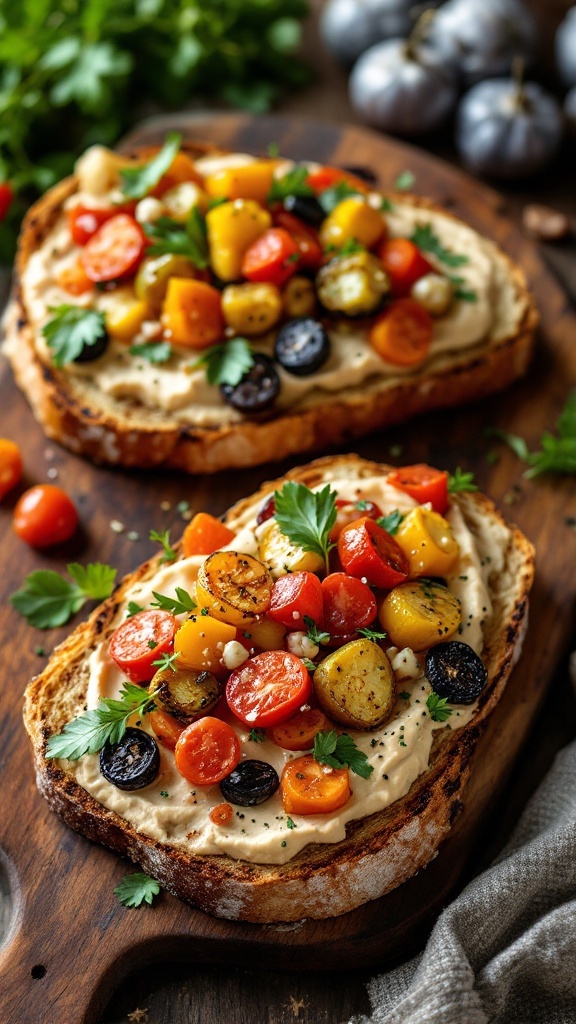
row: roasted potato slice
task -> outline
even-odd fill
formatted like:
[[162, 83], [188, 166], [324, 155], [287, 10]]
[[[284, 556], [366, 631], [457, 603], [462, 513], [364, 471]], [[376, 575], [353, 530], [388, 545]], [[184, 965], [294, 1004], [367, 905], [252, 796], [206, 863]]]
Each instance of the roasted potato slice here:
[[270, 520], [260, 535], [258, 555], [269, 567], [274, 579], [291, 572], [301, 571], [318, 572], [324, 567], [324, 561], [318, 554], [306, 551], [293, 542], [283, 533], [275, 520]]
[[461, 621], [461, 610], [459, 600], [443, 585], [431, 580], [422, 579], [417, 581], [403, 583], [391, 590], [384, 600], [379, 611], [379, 619], [382, 626], [388, 633], [393, 644], [399, 648], [411, 648], [415, 651], [421, 651], [437, 643], [450, 639], [457, 631]]
[[200, 672], [190, 668], [168, 668], [158, 669], [151, 682], [149, 689], [155, 696], [155, 701], [161, 709], [167, 712], [183, 725], [187, 725], [206, 714], [215, 706], [223, 691], [223, 686], [212, 673], [204, 671]]
[[208, 557], [199, 570], [196, 587], [196, 598], [200, 608], [207, 608], [210, 615], [219, 620], [241, 627], [253, 622], [268, 609], [270, 602], [272, 579], [268, 567], [252, 556], [232, 551], [218, 551]]
[[333, 720], [356, 729], [373, 729], [385, 722], [392, 710], [396, 697], [395, 676], [387, 655], [373, 640], [359, 639], [348, 643], [331, 654], [320, 663], [313, 676], [314, 689], [318, 700], [322, 707]]

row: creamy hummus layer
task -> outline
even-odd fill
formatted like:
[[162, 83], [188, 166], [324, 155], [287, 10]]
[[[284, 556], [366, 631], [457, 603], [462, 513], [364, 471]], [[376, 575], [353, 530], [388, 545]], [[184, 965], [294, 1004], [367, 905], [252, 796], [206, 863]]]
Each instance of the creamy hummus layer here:
[[[435, 321], [432, 345], [426, 362], [417, 368], [419, 373], [430, 361], [448, 360], [480, 343], [506, 336], [518, 320], [518, 301], [506, 277], [506, 269], [494, 245], [471, 228], [443, 214], [421, 209], [395, 199], [390, 210], [385, 213], [389, 237], [410, 237], [418, 224], [431, 224], [442, 245], [469, 260], [456, 271], [464, 289], [475, 294], [477, 300], [470, 302], [455, 299], [448, 313]], [[89, 379], [103, 393], [115, 399], [127, 399], [170, 414], [174, 419], [206, 427], [242, 421], [242, 415], [223, 402], [219, 389], [207, 382], [204, 370], [194, 367], [199, 353], [175, 345], [169, 362], [157, 366], [129, 354], [129, 344], [114, 340], [101, 358], [86, 364], [67, 364], [66, 372], [79, 379]], [[340, 392], [385, 383], [391, 387], [412, 372], [384, 362], [369, 344], [367, 331], [350, 319], [328, 328], [333, 352], [325, 365], [308, 377], [296, 377], [278, 367], [282, 387], [275, 409], [302, 408], [336, 398]], [[73, 297], [55, 283], [61, 273], [76, 262], [81, 249], [73, 243], [65, 216], [61, 217], [40, 248], [33, 253], [22, 276], [23, 301], [34, 328], [39, 352], [47, 362], [51, 358], [39, 331], [50, 317], [50, 309], [67, 302], [108, 311], [116, 300], [114, 292]], [[211, 173], [222, 167], [238, 165], [255, 159], [246, 154], [202, 158], [195, 162], [201, 173]], [[111, 203], [114, 194], [102, 196], [79, 192], [68, 200], [69, 205], [103, 206]], [[272, 355], [276, 331], [253, 342], [255, 349]], [[447, 270], [428, 252], [429, 261], [442, 272]], [[379, 206], [382, 197], [374, 192], [369, 201]], [[292, 165], [288, 162], [282, 166], [282, 173]]]
[[[98, 756], [87, 756], [66, 766], [80, 784], [98, 800], [151, 838], [200, 854], [226, 854], [241, 860], [274, 864], [284, 864], [309, 843], [334, 843], [345, 838], [345, 823], [379, 811], [405, 795], [416, 778], [428, 768], [433, 735], [437, 729], [458, 729], [473, 717], [476, 706], [455, 706], [447, 723], [433, 722], [425, 704], [431, 688], [423, 672], [424, 655], [416, 655], [420, 670], [417, 678], [398, 681], [398, 697], [391, 719], [377, 731], [347, 730], [375, 768], [368, 780], [351, 773], [352, 798], [337, 814], [301, 816], [292, 814], [290, 827], [278, 793], [258, 807], [238, 807], [229, 826], [216, 826], [209, 819], [210, 810], [223, 800], [218, 786], [193, 787], [176, 771], [173, 754], [161, 746], [161, 771], [156, 781], [144, 790], [128, 794], [107, 783], [99, 773]], [[447, 584], [462, 604], [462, 629], [460, 638], [481, 654], [483, 646], [483, 626], [493, 612], [487, 586], [488, 573], [501, 571], [508, 537], [505, 526], [478, 517], [472, 534], [456, 504], [446, 514], [460, 547], [460, 558]], [[150, 580], [133, 586], [118, 614], [117, 625], [124, 620], [128, 599], [147, 606], [154, 591], [173, 595], [176, 585], [188, 590], [194, 582], [203, 557], [192, 557], [163, 568]], [[384, 511], [408, 511], [416, 502], [377, 477], [353, 481], [337, 477], [329, 480], [340, 496], [352, 500], [363, 498], [377, 502]], [[110, 658], [107, 641], [97, 646], [90, 657], [90, 680], [87, 698], [88, 708], [94, 708], [101, 696], [117, 696], [124, 678]], [[260, 743], [249, 740], [249, 730], [230, 713], [226, 716], [240, 738], [243, 757], [261, 759], [273, 764], [280, 776], [285, 763], [301, 754], [282, 749], [268, 739]], [[255, 508], [245, 513], [231, 548], [256, 555]]]

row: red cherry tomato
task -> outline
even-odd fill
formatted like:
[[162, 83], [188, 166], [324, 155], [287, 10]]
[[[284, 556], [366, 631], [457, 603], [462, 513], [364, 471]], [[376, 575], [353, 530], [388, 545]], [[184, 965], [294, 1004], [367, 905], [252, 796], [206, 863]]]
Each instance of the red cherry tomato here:
[[360, 500], [352, 502], [342, 499], [336, 499], [335, 503], [337, 511], [337, 516], [335, 524], [330, 533], [330, 541], [336, 542], [344, 527], [357, 520], [360, 516], [364, 516], [374, 519], [380, 518], [383, 514], [381, 509], [375, 502]]
[[181, 775], [194, 785], [209, 785], [217, 783], [234, 770], [241, 758], [241, 748], [239, 740], [232, 727], [221, 720], [207, 715], [187, 726], [181, 734], [176, 744], [175, 751], [176, 766]]
[[2, 221], [6, 216], [12, 203], [14, 194], [11, 185], [7, 182], [2, 182], [0, 185], [0, 221]]
[[271, 228], [263, 233], [246, 251], [243, 258], [241, 270], [243, 276], [254, 282], [268, 282], [280, 287], [296, 270], [300, 263], [300, 251], [296, 242], [287, 231], [281, 228]]
[[157, 667], [152, 664], [163, 654], [172, 650], [174, 635], [179, 624], [173, 615], [167, 611], [150, 609], [137, 613], [129, 618], [116, 629], [110, 641], [109, 650], [110, 656], [131, 682], [141, 683], [150, 681]]
[[231, 674], [226, 685], [226, 698], [231, 711], [249, 727], [271, 727], [285, 720], [297, 711], [306, 701], [312, 690], [310, 674], [299, 658], [285, 651], [275, 650], [263, 652], [248, 660]]
[[107, 220], [87, 242], [81, 255], [81, 260], [87, 276], [94, 282], [105, 282], [129, 276], [135, 272], [144, 254], [148, 241], [140, 226], [135, 219], [127, 214], [119, 213]]
[[357, 629], [367, 626], [375, 620], [377, 613], [376, 599], [370, 588], [361, 580], [340, 571], [326, 576], [321, 584], [323, 595], [323, 628], [330, 633], [332, 646], [353, 638]]
[[297, 244], [300, 254], [299, 269], [305, 268], [316, 270], [321, 266], [324, 258], [324, 253], [317, 234], [310, 226], [292, 214], [282, 209], [278, 209], [273, 215], [275, 225], [286, 230]]
[[89, 208], [80, 205], [67, 210], [67, 220], [73, 241], [80, 246], [84, 246], [102, 225], [119, 213], [118, 209], [109, 209]]
[[65, 492], [57, 486], [47, 484], [33, 486], [21, 496], [14, 509], [14, 530], [20, 538], [33, 547], [41, 548], [59, 544], [69, 539], [75, 532], [78, 522], [78, 514], [74, 504]]
[[360, 579], [364, 578], [372, 586], [389, 589], [406, 580], [409, 570], [408, 561], [397, 543], [383, 528], [369, 518], [362, 518], [344, 528], [338, 540], [338, 553], [343, 566], [347, 573]]
[[425, 464], [416, 464], [410, 466], [402, 467], [388, 475], [387, 483], [408, 494], [421, 504], [428, 502], [432, 504], [433, 510], [443, 515], [448, 507], [448, 472], [438, 470]]
[[315, 622], [319, 621], [322, 613], [323, 601], [321, 584], [317, 576], [310, 572], [302, 571], [287, 574], [277, 579], [272, 588], [270, 606], [268, 610], [269, 617], [290, 629], [302, 629], [304, 624], [304, 617], [310, 617]]
[[403, 238], [386, 239], [379, 248], [379, 256], [386, 271], [390, 278], [392, 295], [400, 297], [408, 295], [413, 284], [426, 274], [436, 271], [413, 242]]
[[306, 181], [317, 195], [326, 190], [333, 187], [341, 182], [346, 182], [350, 187], [355, 188], [362, 193], [366, 193], [369, 189], [367, 182], [353, 174], [342, 169], [328, 166], [324, 166], [315, 171], [310, 172]]

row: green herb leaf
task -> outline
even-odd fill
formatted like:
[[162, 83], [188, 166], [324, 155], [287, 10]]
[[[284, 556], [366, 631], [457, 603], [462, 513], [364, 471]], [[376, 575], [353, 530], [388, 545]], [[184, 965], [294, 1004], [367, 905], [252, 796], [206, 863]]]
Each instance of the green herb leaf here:
[[125, 875], [120, 883], [113, 891], [122, 905], [129, 908], [138, 908], [144, 903], [151, 905], [155, 896], [159, 895], [160, 889], [159, 883], [145, 873], [139, 872]]
[[374, 767], [368, 763], [367, 755], [358, 749], [353, 739], [347, 734], [337, 735], [335, 731], [324, 732], [320, 731], [316, 735], [314, 740], [313, 755], [316, 760], [336, 768], [348, 767], [356, 774], [367, 780], [372, 773]]
[[523, 475], [527, 478], [532, 478], [544, 472], [553, 472], [569, 474], [576, 474], [576, 388], [569, 393], [564, 407], [559, 416], [556, 424], [558, 437], [547, 431], [542, 434], [540, 451], [530, 452], [523, 438], [498, 429], [491, 429], [489, 433], [504, 440], [523, 461], [527, 462], [529, 467]]
[[127, 608], [126, 617], [131, 617], [136, 614], [144, 610], [144, 607], [133, 601], [129, 601]]
[[175, 663], [180, 656], [180, 652], [178, 651], [171, 654], [166, 652], [161, 655], [159, 659], [153, 661], [151, 665], [158, 667], [159, 670], [166, 671], [170, 670], [173, 672], [177, 671]]
[[59, 574], [51, 570], [37, 570], [26, 577], [23, 587], [9, 598], [12, 606], [34, 626], [41, 629], [53, 628], [65, 624], [89, 599], [104, 600], [112, 593], [117, 571], [100, 563], [91, 563], [84, 569], [76, 563], [71, 563], [66, 567], [75, 582], [71, 583]]
[[177, 133], [169, 133], [161, 150], [155, 155], [153, 159], [143, 166], [123, 168], [120, 172], [122, 193], [128, 198], [137, 200], [146, 196], [157, 184], [170, 167], [180, 148], [182, 137]]
[[161, 364], [166, 362], [172, 357], [172, 346], [167, 342], [152, 342], [148, 343], [130, 346], [129, 353], [134, 356], [143, 358], [152, 364]]
[[151, 604], [151, 607], [158, 608], [169, 611], [175, 615], [192, 612], [197, 606], [188, 592], [179, 587], [175, 587], [176, 598], [172, 598], [157, 592], [152, 592], [155, 599]]
[[144, 224], [144, 230], [146, 234], [153, 242], [146, 252], [151, 256], [172, 254], [182, 256], [188, 259], [199, 269], [206, 269], [209, 264], [208, 246], [205, 221], [195, 206], [184, 226], [170, 217], [160, 217], [156, 222]]
[[290, 816], [287, 816], [286, 823], [287, 828], [291, 830], [295, 829], [297, 827], [293, 820]]
[[391, 200], [387, 197], [383, 197], [380, 204], [380, 210], [383, 212], [392, 212], [394, 209], [394, 205]]
[[328, 484], [319, 491], [314, 492], [303, 484], [288, 480], [280, 491], [276, 491], [274, 495], [276, 521], [285, 536], [304, 550], [316, 553], [323, 559], [328, 570], [328, 553], [334, 545], [330, 543], [329, 536], [336, 519], [336, 507], [335, 502], [337, 495]]
[[449, 493], [470, 492], [476, 492], [480, 489], [474, 482], [474, 472], [465, 472], [459, 467], [457, 467], [454, 474], [449, 474], [447, 488]]
[[208, 383], [217, 386], [224, 384], [234, 386], [238, 384], [246, 372], [250, 370], [254, 364], [254, 357], [249, 342], [240, 336], [223, 343], [215, 345], [205, 350], [200, 358], [194, 363], [194, 367], [205, 366]]
[[124, 735], [127, 723], [131, 716], [136, 714], [141, 717], [156, 708], [152, 694], [138, 686], [125, 681], [118, 700], [110, 698], [101, 698], [97, 708], [86, 712], [66, 725], [61, 733], [52, 736], [48, 739], [45, 757], [49, 759], [54, 758], [76, 760], [84, 755], [97, 753], [108, 743], [114, 744], [119, 742]]
[[404, 691], [400, 693], [399, 692], [398, 697], [403, 700], [409, 700], [411, 696], [410, 692], [406, 691]]
[[280, 151], [279, 143], [273, 141], [268, 144], [267, 149], [267, 153], [268, 157], [273, 158], [278, 158]]
[[162, 533], [152, 529], [149, 534], [149, 539], [162, 545], [164, 552], [160, 560], [160, 563], [170, 562], [176, 560], [178, 556], [178, 552], [170, 543], [170, 531], [166, 530]]
[[326, 215], [330, 214], [341, 201], [352, 196], [362, 195], [359, 190], [353, 187], [343, 180], [339, 182], [335, 185], [323, 191], [318, 197], [319, 202]]
[[309, 672], [314, 673], [316, 669], [316, 665], [311, 659], [305, 658], [300, 659]]
[[399, 173], [394, 182], [394, 189], [397, 191], [410, 191], [413, 187], [415, 183], [415, 176], [412, 171], [407, 169]]
[[60, 367], [75, 360], [86, 347], [93, 347], [101, 338], [106, 336], [105, 315], [97, 310], [83, 308], [78, 306], [64, 304], [59, 306], [50, 308], [50, 312], [55, 313], [54, 317], [45, 324], [41, 332], [51, 350], [52, 360], [56, 367]]
[[452, 708], [447, 706], [448, 702], [447, 698], [441, 698], [438, 694], [433, 691], [427, 698], [426, 702], [432, 721], [443, 722], [448, 720], [452, 713]]
[[326, 644], [330, 642], [330, 633], [325, 631], [319, 631], [315, 622], [310, 616], [305, 615], [304, 620], [307, 630], [307, 636], [316, 645]]
[[432, 254], [442, 263], [450, 267], [458, 267], [466, 264], [470, 261], [467, 256], [462, 254], [456, 254], [445, 248], [431, 226], [431, 223], [418, 225], [411, 237], [411, 241], [421, 250]]
[[405, 517], [406, 516], [398, 511], [400, 510], [395, 510], [384, 516], [380, 517], [376, 520], [377, 524], [388, 532], [392, 536], [396, 535], [401, 524]]
[[382, 639], [386, 639], [388, 635], [385, 631], [380, 631], [371, 629], [367, 627], [363, 627], [361, 628], [357, 628], [356, 632], [366, 638], [370, 640], [376, 641]]
[[306, 167], [296, 166], [281, 177], [274, 177], [271, 188], [267, 198], [267, 203], [270, 204], [282, 201], [289, 196], [303, 197], [314, 196], [314, 191], [308, 183], [309, 172]]
[[266, 737], [265, 730], [258, 728], [252, 728], [248, 735], [248, 740], [257, 743], [261, 743], [265, 741]]

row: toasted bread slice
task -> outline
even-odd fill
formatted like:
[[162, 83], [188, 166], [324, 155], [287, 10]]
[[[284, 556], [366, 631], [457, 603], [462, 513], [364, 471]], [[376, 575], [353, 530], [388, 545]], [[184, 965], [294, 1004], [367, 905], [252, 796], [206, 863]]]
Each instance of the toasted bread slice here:
[[[486, 338], [461, 350], [441, 351], [413, 371], [375, 375], [351, 385], [343, 365], [342, 386], [296, 398], [293, 403], [256, 418], [213, 420], [206, 426], [127, 396], [115, 397], [102, 391], [88, 375], [77, 376], [55, 367], [40, 351], [20, 283], [31, 256], [44, 242], [61, 215], [63, 204], [78, 188], [74, 176], [58, 184], [33, 206], [25, 219], [20, 240], [12, 299], [5, 321], [6, 351], [17, 381], [48, 436], [99, 463], [140, 467], [169, 466], [193, 473], [212, 473], [231, 466], [250, 466], [340, 443], [432, 409], [459, 405], [504, 388], [527, 370], [539, 316], [522, 272], [492, 241], [481, 240], [494, 265], [493, 325]], [[457, 227], [463, 223], [424, 198], [402, 195], [397, 200], [431, 215], [441, 214]], [[207, 145], [191, 144], [186, 148], [193, 157], [223, 152]]]
[[[151, 838], [90, 794], [76, 779], [72, 763], [45, 759], [46, 741], [86, 708], [90, 653], [108, 639], [124, 616], [123, 600], [136, 583], [151, 580], [159, 570], [159, 558], [151, 560], [123, 580], [114, 595], [103, 604], [56, 649], [46, 670], [28, 685], [23, 717], [33, 745], [38, 786], [54, 810], [74, 829], [134, 860], [176, 895], [217, 916], [259, 922], [292, 921], [305, 917], [322, 918], [340, 915], [399, 886], [430, 861], [450, 829], [456, 793], [461, 800], [468, 776], [470, 756], [491, 712], [499, 700], [520, 651], [533, 575], [533, 547], [517, 528], [507, 525], [488, 498], [476, 493], [452, 496], [473, 536], [493, 532], [493, 560], [487, 586], [494, 611], [484, 626], [482, 658], [489, 678], [468, 723], [459, 729], [443, 728], [435, 731], [428, 768], [416, 777], [406, 794], [380, 811], [347, 823], [344, 840], [310, 843], [284, 864], [261, 864], [226, 855], [195, 855], [182, 846]], [[389, 468], [350, 455], [319, 460], [263, 487], [228, 511], [225, 522], [235, 530], [253, 518], [265, 498], [288, 478], [314, 487], [343, 477], [354, 482], [388, 473]]]

